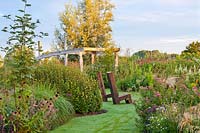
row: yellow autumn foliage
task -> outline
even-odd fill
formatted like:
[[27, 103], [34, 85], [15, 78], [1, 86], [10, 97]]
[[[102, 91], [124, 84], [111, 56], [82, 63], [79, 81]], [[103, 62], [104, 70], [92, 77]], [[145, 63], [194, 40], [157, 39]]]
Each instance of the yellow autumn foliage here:
[[3, 65], [3, 59], [0, 55], [0, 69]]
[[66, 33], [66, 37], [68, 45], [70, 45], [74, 48], [83, 47], [100, 47], [107, 48], [113, 45], [112, 38], [112, 33], [111, 35], [112, 30], [110, 24], [110, 23], [113, 19], [113, 15], [112, 10], [114, 8], [113, 4], [111, 4], [110, 0], [85, 0], [79, 3], [78, 2], [78, 6], [74, 6], [71, 4], [67, 4], [64, 12], [61, 14], [60, 19], [64, 25], [64, 29]]

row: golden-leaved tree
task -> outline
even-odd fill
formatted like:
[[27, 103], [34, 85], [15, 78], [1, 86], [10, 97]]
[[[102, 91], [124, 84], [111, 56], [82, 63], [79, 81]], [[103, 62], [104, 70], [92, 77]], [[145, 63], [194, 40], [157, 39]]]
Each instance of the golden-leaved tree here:
[[189, 59], [195, 58], [199, 59], [200, 57], [200, 42], [196, 41], [197, 42], [193, 42], [189, 44], [186, 48], [186, 50], [182, 51], [181, 56]]
[[73, 6], [72, 4], [67, 4], [66, 7], [65, 11], [61, 14], [60, 19], [62, 23], [64, 26], [64, 30], [66, 34], [67, 45], [73, 47], [71, 48], [88, 47], [100, 47], [107, 48], [113, 45], [112, 38], [112, 29], [110, 25], [111, 21], [113, 21], [113, 15], [112, 10], [114, 6], [115, 5], [111, 4], [110, 0], [84, 0], [80, 2], [79, 2], [77, 6]]

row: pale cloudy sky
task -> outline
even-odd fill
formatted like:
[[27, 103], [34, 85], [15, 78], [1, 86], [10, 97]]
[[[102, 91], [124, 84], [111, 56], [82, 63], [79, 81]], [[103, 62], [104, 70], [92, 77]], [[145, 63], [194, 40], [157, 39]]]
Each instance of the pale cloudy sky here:
[[[112, 22], [113, 32], [113, 38], [117, 45], [122, 48], [131, 48], [132, 51], [135, 52], [139, 50], [146, 49], [150, 50], [157, 49], [163, 52], [174, 53], [180, 53], [190, 42], [200, 40], [200, 0], [111, 0], [114, 5], [115, 3], [114, 16], [114, 22]], [[53, 39], [53, 34], [55, 27], [59, 27], [59, 13], [64, 11], [64, 4], [71, 0], [28, 0], [32, 5], [30, 12], [35, 19], [40, 19], [41, 23], [38, 28], [39, 31], [49, 32], [49, 37], [42, 40], [45, 49], [48, 49]], [[0, 16], [7, 14], [15, 14], [18, 9], [23, 6], [20, 0], [1, 0], [0, 5]], [[0, 45], [3, 47], [8, 36], [4, 33], [0, 31]], [[0, 17], [0, 29], [6, 26], [7, 22], [4, 18]], [[72, 0], [74, 3], [79, 0]]]

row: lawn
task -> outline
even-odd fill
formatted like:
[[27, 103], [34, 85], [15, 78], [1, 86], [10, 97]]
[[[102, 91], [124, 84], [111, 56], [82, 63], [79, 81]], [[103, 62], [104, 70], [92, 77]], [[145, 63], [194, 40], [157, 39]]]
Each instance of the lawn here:
[[[132, 104], [125, 104], [125, 102], [121, 102], [121, 104], [117, 105], [113, 105], [112, 100], [113, 99], [109, 99], [109, 102], [105, 102], [104, 101], [102, 110], [103, 109], [107, 110], [108, 112], [103, 114], [90, 116], [78, 117], [75, 118], [70, 121], [64, 125], [60, 127], [55, 130], [51, 131], [51, 133], [94, 133], [98, 132], [105, 133], [126, 133], [139, 132], [139, 130], [136, 126], [136, 122], [135, 118], [139, 118], [135, 110], [135, 106]], [[137, 99], [140, 95], [137, 93], [132, 93], [132, 95], [133, 99]], [[120, 94], [122, 94], [121, 91]]]

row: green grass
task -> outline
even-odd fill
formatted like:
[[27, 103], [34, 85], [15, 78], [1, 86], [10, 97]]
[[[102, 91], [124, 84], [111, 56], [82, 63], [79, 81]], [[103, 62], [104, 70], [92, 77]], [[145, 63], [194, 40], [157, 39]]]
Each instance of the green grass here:
[[[113, 105], [112, 100], [113, 99], [109, 99], [109, 102], [104, 102], [103, 105], [102, 109], [106, 109], [108, 112], [103, 114], [90, 116], [78, 117], [75, 118], [70, 121], [64, 125], [60, 127], [55, 130], [51, 131], [51, 133], [94, 133], [98, 132], [103, 133], [126, 133], [139, 132], [139, 130], [136, 126], [136, 123], [135, 118], [139, 118], [135, 110], [135, 108], [133, 104], [125, 104], [125, 102], [121, 102], [121, 104], [117, 105]], [[141, 96], [137, 93], [132, 93], [133, 99], [137, 99]], [[122, 94], [121, 91], [120, 94]]]

